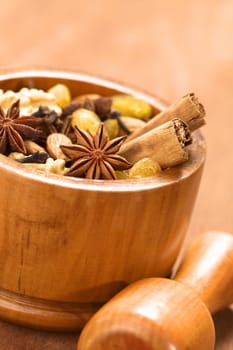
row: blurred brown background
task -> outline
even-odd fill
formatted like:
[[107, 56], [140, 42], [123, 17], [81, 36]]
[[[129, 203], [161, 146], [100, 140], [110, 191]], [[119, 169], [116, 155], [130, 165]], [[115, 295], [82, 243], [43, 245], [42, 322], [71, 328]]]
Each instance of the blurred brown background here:
[[[233, 33], [233, 0], [198, 0], [194, 1], [182, 0], [92, 0], [41, 1], [18, 0], [1, 1], [0, 22], [1, 26], [0, 37], [0, 70], [30, 67], [55, 68], [86, 72], [124, 82], [156, 94], [167, 100], [172, 102], [188, 92], [194, 91], [206, 107], [208, 124], [203, 130], [207, 140], [208, 154], [206, 165], [190, 229], [190, 234], [210, 229], [219, 229], [233, 232], [232, 206], [233, 196], [233, 158], [231, 145], [233, 125], [233, 47], [232, 43]], [[62, 335], [27, 330], [0, 322], [0, 349], [16, 350], [48, 349], [53, 350], [76, 349], [77, 334]], [[233, 311], [227, 309], [215, 316], [217, 335], [216, 350], [233, 350]]]

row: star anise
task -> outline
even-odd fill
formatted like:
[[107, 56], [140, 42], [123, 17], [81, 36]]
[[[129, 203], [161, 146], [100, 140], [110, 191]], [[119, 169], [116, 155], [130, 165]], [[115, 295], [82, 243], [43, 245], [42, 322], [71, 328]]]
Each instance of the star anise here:
[[94, 137], [91, 133], [82, 130], [77, 127], [75, 129], [75, 134], [77, 138], [77, 144], [69, 146], [61, 146], [62, 152], [70, 159], [75, 161], [69, 169], [65, 172], [65, 175], [78, 177], [83, 176], [90, 179], [116, 179], [116, 175], [114, 170], [122, 170], [129, 169], [132, 165], [126, 159], [119, 155], [117, 153], [125, 139], [125, 136], [116, 138], [109, 141], [106, 132], [104, 125], [101, 123]]
[[0, 153], [4, 154], [9, 150], [18, 152], [26, 154], [26, 148], [24, 144], [24, 138], [30, 139], [34, 139], [40, 135], [40, 131], [38, 129], [34, 128], [42, 123], [42, 119], [31, 116], [20, 116], [20, 109], [19, 105], [21, 100], [17, 100], [16, 102], [11, 105], [9, 109], [5, 112], [0, 105]]

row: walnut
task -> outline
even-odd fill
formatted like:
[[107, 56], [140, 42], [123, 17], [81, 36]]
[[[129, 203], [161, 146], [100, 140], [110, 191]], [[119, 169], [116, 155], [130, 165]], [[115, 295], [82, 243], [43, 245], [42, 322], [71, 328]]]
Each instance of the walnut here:
[[20, 114], [25, 116], [30, 115], [37, 111], [40, 106], [47, 106], [51, 111], [55, 111], [57, 114], [61, 114], [61, 108], [57, 105], [55, 96], [51, 93], [46, 92], [38, 89], [33, 89], [23, 88], [17, 92], [14, 92], [10, 90], [6, 91], [0, 90], [0, 104], [3, 109], [6, 110], [15, 102], [20, 98]]

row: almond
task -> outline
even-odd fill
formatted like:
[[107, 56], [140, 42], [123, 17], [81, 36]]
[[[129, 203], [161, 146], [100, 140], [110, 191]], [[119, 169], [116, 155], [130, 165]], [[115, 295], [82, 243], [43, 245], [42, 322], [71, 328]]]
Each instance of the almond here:
[[41, 146], [34, 142], [30, 140], [25, 140], [24, 143], [28, 154], [34, 154], [36, 152], [46, 152], [46, 150]]
[[62, 145], [70, 146], [72, 143], [69, 137], [68, 138], [65, 134], [59, 133], [51, 133], [47, 138], [47, 143], [46, 141], [47, 149], [47, 150], [50, 156], [55, 159], [62, 159], [66, 160], [69, 159], [65, 156], [60, 147]]
[[[123, 123], [128, 129], [130, 132], [134, 132], [137, 129], [142, 127], [147, 123], [142, 120], [131, 117], [125, 116], [121, 116], [121, 119]], [[124, 133], [121, 129], [121, 133], [119, 134], [124, 134]]]

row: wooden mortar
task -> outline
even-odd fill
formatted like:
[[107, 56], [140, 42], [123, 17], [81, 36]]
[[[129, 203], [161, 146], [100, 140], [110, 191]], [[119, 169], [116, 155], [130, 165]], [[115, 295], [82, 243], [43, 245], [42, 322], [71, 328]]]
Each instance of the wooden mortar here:
[[[81, 328], [99, 307], [128, 284], [141, 278], [155, 276], [168, 276], [179, 253], [184, 240], [198, 189], [205, 157], [205, 144], [201, 135], [197, 131], [194, 135], [193, 145], [189, 147], [190, 159], [182, 165], [165, 171], [158, 176], [139, 180], [121, 180], [105, 181], [76, 179], [54, 175], [44, 175], [29, 169], [4, 156], [0, 155], [0, 304], [0, 317], [19, 324], [51, 330], [72, 330]], [[16, 91], [25, 86], [47, 89], [59, 82], [68, 85], [73, 96], [88, 93], [94, 93], [108, 96], [117, 93], [126, 93], [142, 98], [153, 106], [155, 114], [166, 106], [156, 97], [122, 85], [86, 75], [54, 71], [28, 71], [5, 73], [0, 76], [0, 88], [4, 90], [10, 89]]]
[[156, 278], [145, 279], [134, 283], [122, 291], [111, 300], [88, 322], [81, 335], [78, 345], [78, 350], [132, 350], [188, 350], [213, 350], [215, 341], [214, 325], [210, 314], [228, 305], [233, 302], [233, 236], [227, 233], [213, 232], [208, 232], [195, 240], [190, 247], [178, 273], [175, 280]]

